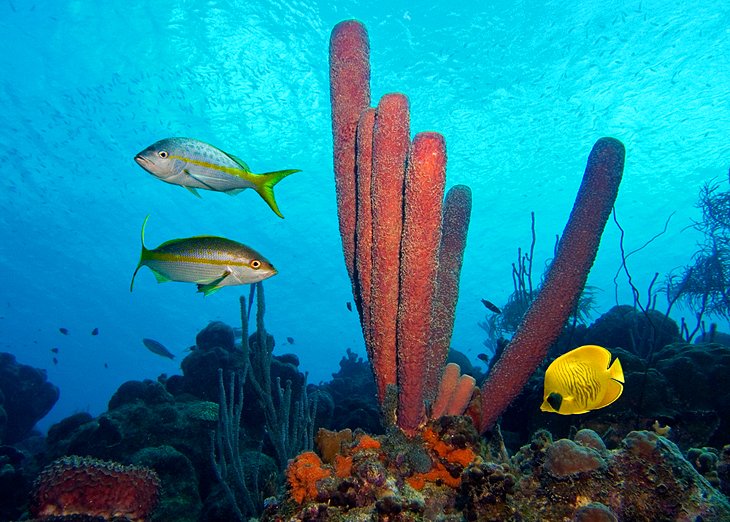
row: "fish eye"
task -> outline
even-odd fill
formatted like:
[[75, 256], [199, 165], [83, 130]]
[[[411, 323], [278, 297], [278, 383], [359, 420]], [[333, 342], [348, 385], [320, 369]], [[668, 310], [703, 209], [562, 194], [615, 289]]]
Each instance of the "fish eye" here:
[[162, 150], [158, 152], [158, 155], [159, 157], [164, 159], [168, 157], [168, 152], [164, 150]]
[[251, 260], [249, 264], [251, 268], [255, 269], [259, 269], [260, 268], [262, 264], [260, 260], [254, 259], [252, 260]]

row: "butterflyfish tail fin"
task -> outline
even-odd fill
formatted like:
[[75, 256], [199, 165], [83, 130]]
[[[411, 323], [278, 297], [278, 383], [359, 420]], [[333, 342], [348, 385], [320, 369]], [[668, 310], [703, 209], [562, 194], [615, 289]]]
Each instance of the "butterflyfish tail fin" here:
[[130, 284], [130, 292], [132, 292], [135, 279], [137, 274], [139, 270], [145, 263], [148, 250], [145, 245], [144, 237], [146, 225], [150, 215], [147, 215], [144, 220], [141, 230], [141, 250], [140, 259], [136, 268], [133, 274]]
[[260, 174], [255, 176], [255, 189], [262, 198], [269, 206], [275, 214], [281, 218], [285, 217], [281, 213], [276, 202], [273, 190], [275, 185], [284, 178], [292, 174], [300, 171], [300, 169], [290, 169], [288, 170], [284, 170]]

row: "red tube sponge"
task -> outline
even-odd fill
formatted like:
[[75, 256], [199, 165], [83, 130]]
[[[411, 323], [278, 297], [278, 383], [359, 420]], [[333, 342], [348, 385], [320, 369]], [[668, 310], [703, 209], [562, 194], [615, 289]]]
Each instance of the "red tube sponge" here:
[[400, 283], [397, 325], [398, 409], [398, 424], [406, 433], [413, 434], [425, 420], [424, 399], [426, 368], [429, 357], [431, 306], [435, 296], [439, 246], [441, 239], [441, 212], [445, 183], [446, 161], [446, 146], [442, 135], [432, 132], [422, 132], [414, 138], [409, 155], [404, 194], [404, 215], [400, 262]]
[[529, 378], [546, 355], [549, 348], [557, 338], [575, 306], [584, 287], [589, 273], [596, 256], [602, 234], [616, 198], [623, 171], [625, 151], [621, 142], [612, 138], [603, 138], [598, 140], [591, 151], [581, 185], [554, 259], [538, 294], [526, 313], [515, 335], [490, 373], [481, 390], [481, 409], [480, 430], [485, 431], [490, 429], [510, 403], [522, 389]]
[[334, 145], [334, 166], [340, 230], [347, 269], [350, 277], [354, 283], [355, 233], [356, 209], [355, 148], [356, 128], [361, 112], [370, 105], [370, 83], [369, 44], [367, 32], [363, 24], [354, 20], [347, 20], [336, 25], [333, 29], [330, 41], [330, 91]]
[[403, 226], [403, 192], [406, 164], [410, 143], [409, 106], [407, 97], [401, 93], [385, 94], [378, 104], [373, 135], [373, 174], [371, 190], [372, 202], [372, 252], [371, 309], [369, 331], [366, 335], [372, 342], [372, 363], [375, 373], [378, 395], [382, 405], [388, 385], [396, 383], [396, 322], [399, 303], [399, 272], [401, 237]]

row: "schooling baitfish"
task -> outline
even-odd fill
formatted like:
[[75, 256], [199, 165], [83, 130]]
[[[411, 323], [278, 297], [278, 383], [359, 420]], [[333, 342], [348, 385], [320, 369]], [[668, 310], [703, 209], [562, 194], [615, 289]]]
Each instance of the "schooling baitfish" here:
[[623, 392], [624, 376], [620, 362], [617, 358], [611, 362], [612, 355], [607, 349], [594, 345], [586, 345], [575, 349], [555, 359], [546, 370], [544, 381], [544, 400], [540, 409], [547, 412], [553, 412], [565, 415], [580, 414], [607, 406], [617, 400]]
[[198, 197], [197, 188], [227, 193], [233, 195], [248, 188], [253, 188], [279, 217], [283, 217], [275, 200], [273, 187], [286, 176], [301, 171], [297, 169], [284, 170], [259, 174], [254, 174], [242, 160], [207, 143], [189, 138], [167, 138], [157, 142], [137, 154], [134, 159], [144, 169], [156, 177], [168, 183], [183, 186]]
[[144, 232], [149, 215], [144, 220], [141, 233], [142, 249], [139, 263], [133, 275], [130, 287], [132, 291], [136, 274], [142, 266], [147, 266], [154, 274], [158, 282], [174, 281], [196, 283], [199, 292], [209, 295], [224, 286], [239, 285], [258, 282], [275, 275], [277, 271], [267, 259], [250, 247], [225, 238], [213, 236], [199, 236], [188, 238], [170, 240], [153, 249], [146, 249], [144, 242]]

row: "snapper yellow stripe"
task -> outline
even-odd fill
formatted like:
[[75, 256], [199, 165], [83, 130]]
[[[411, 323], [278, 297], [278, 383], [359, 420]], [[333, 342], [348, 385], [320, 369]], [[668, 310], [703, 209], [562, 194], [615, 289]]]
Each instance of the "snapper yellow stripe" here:
[[162, 253], [151, 251], [148, 257], [157, 261], [169, 262], [198, 263], [219, 266], [250, 266], [251, 262], [245, 262], [234, 260], [218, 259], [206, 258], [180, 254]]
[[226, 173], [235, 176], [242, 177], [249, 172], [240, 167], [238, 168], [228, 167], [200, 160], [193, 159], [182, 156], [170, 155], [169, 158], [187, 162], [194, 165]]

